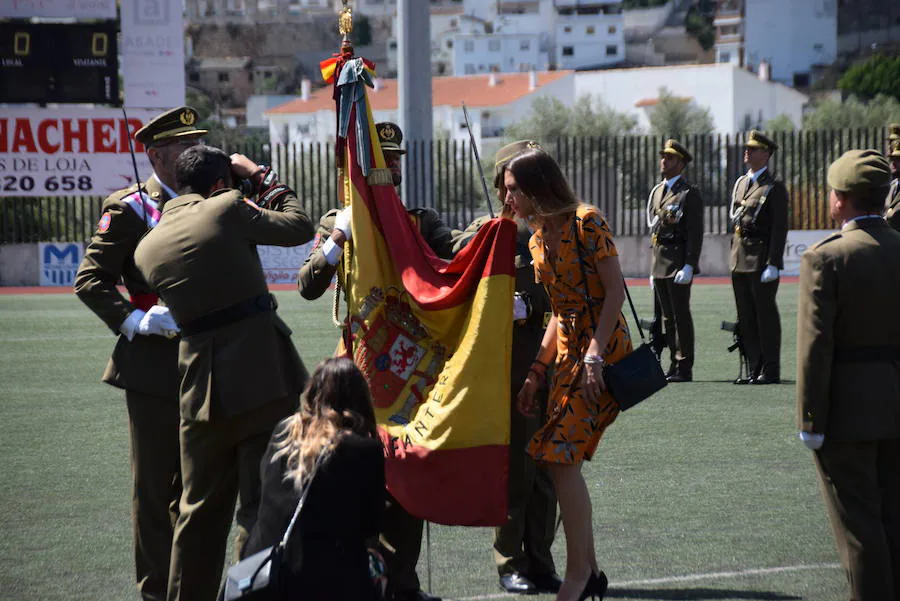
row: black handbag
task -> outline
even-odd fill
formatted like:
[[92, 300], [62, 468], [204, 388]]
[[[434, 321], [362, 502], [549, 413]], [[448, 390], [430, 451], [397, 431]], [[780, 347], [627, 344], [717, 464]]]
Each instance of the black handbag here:
[[317, 460], [313, 472], [305, 484], [290, 522], [282, 538], [276, 545], [269, 547], [243, 559], [228, 569], [223, 596], [224, 601], [280, 601], [285, 598], [283, 570], [289, 570], [285, 559], [290, 537], [297, 521], [318, 468], [324, 457], [324, 452]]
[[[639, 347], [614, 364], [605, 364], [603, 370], [603, 377], [606, 387], [622, 412], [645, 400], [666, 386], [668, 382], [655, 353], [647, 342], [626, 283], [623, 277], [623, 284], [642, 342]], [[586, 301], [588, 305], [588, 311], [593, 329], [597, 330], [593, 312], [593, 304], [589, 289], [586, 271], [584, 265], [580, 232], [576, 230], [575, 237], [577, 243]]]

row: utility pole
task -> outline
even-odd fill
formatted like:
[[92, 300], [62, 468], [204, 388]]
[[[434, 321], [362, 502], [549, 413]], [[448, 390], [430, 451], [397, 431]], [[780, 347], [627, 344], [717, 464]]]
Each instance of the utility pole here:
[[399, 103], [398, 120], [406, 142], [407, 151], [401, 196], [409, 207], [433, 207], [432, 182], [431, 145], [433, 131], [431, 71], [430, 9], [429, 3], [422, 0], [397, 0], [398, 20], [398, 99]]

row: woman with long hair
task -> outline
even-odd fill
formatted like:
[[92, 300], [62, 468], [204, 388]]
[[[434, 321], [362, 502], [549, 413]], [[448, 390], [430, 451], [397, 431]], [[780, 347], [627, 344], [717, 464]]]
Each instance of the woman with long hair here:
[[367, 540], [376, 537], [381, 528], [385, 490], [383, 449], [376, 433], [375, 418], [368, 383], [353, 362], [345, 358], [329, 358], [318, 365], [303, 396], [299, 410], [276, 427], [261, 465], [262, 491], [258, 520], [242, 555], [247, 556], [278, 543], [286, 530], [304, 486], [310, 488], [290, 541], [286, 561], [291, 568], [287, 578], [287, 598], [308, 601], [373, 601], [378, 598], [370, 576]]
[[565, 577], [556, 601], [580, 601], [590, 597], [603, 599], [609, 581], [598, 567], [594, 548], [591, 501], [581, 470], [582, 461], [591, 459], [602, 435], [618, 414], [618, 406], [605, 388], [602, 371], [604, 363], [614, 363], [632, 351], [630, 336], [621, 310], [625, 297], [625, 287], [610, 229], [597, 208], [579, 202], [554, 159], [539, 148], [526, 151], [510, 161], [504, 172], [505, 204], [535, 229], [530, 244], [536, 278], [546, 286], [553, 310], [539, 350], [517, 398], [517, 409], [528, 416], [536, 410], [535, 396], [552, 362], [555, 366], [547, 412], [547, 422], [530, 441], [527, 453], [547, 467], [556, 490], [566, 537], [567, 563]]

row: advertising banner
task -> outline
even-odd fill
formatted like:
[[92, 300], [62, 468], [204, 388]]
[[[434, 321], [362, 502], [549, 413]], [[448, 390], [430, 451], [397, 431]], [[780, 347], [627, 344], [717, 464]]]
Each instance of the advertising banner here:
[[42, 243], [38, 244], [40, 272], [40, 286], [72, 286], [78, 268], [81, 262], [83, 254], [83, 246], [79, 243]]
[[[0, 196], [70, 196], [105, 195], [134, 184], [135, 176], [128, 143], [128, 131], [132, 133], [162, 110], [133, 109], [129, 111], [127, 128], [121, 109], [61, 105], [57, 108], [6, 107], [0, 115]], [[138, 170], [142, 178], [149, 177], [152, 171], [142, 145], [134, 141]]]
[[176, 107], [185, 104], [185, 85], [184, 66], [185, 62], [182, 0], [130, 0], [122, 3], [120, 51], [121, 59], [120, 65], [124, 81], [125, 106], [145, 108], [164, 107]]
[[784, 262], [784, 270], [782, 274], [788, 276], [795, 276], [799, 275], [800, 265], [800, 259], [802, 255], [806, 250], [817, 242], [834, 233], [834, 230], [789, 230], [783, 258]]
[[302, 266], [312, 247], [313, 240], [303, 245], [294, 247], [259, 246], [258, 251], [266, 276], [267, 284], [296, 284], [298, 277], [298, 270]]
[[99, 19], [116, 19], [116, 0], [0, 0], [0, 18], [25, 19], [34, 17], [53, 18]]

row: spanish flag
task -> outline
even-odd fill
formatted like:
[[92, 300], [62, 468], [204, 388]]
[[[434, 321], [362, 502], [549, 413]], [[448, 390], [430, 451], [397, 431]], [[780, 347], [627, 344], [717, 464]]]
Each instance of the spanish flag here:
[[409, 513], [433, 522], [450, 525], [501, 526], [507, 519], [507, 481], [510, 405], [510, 366], [516, 225], [510, 220], [497, 219], [487, 223], [451, 263], [434, 255], [397, 196], [385, 164], [367, 97], [366, 64], [339, 60], [336, 71], [335, 98], [338, 108], [338, 151], [342, 201], [352, 206], [353, 246], [342, 256], [349, 315], [343, 343], [370, 382], [379, 432], [386, 448], [386, 476], [388, 491]]

